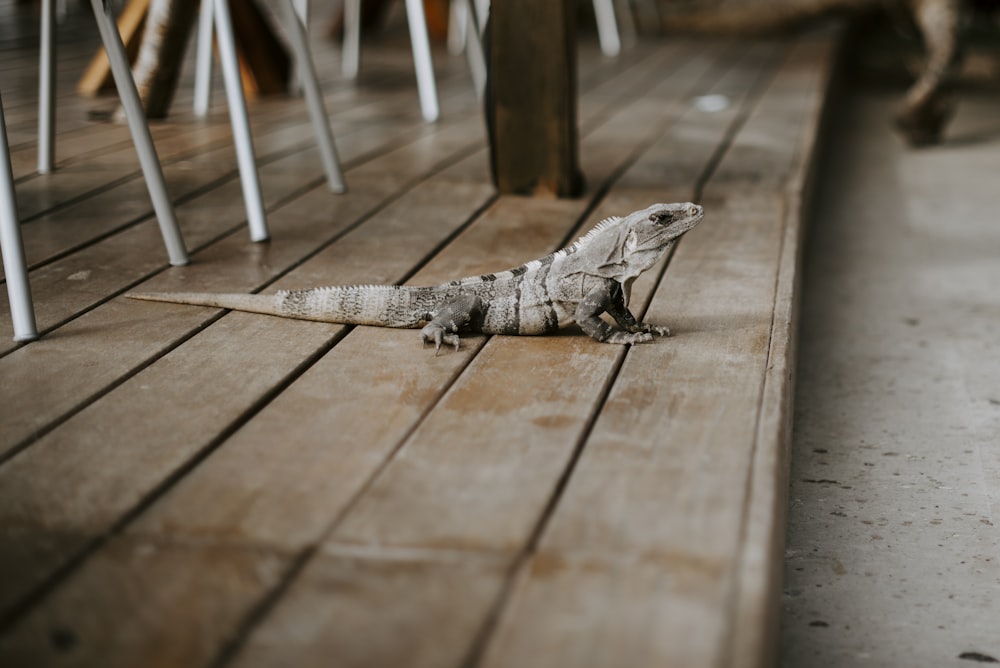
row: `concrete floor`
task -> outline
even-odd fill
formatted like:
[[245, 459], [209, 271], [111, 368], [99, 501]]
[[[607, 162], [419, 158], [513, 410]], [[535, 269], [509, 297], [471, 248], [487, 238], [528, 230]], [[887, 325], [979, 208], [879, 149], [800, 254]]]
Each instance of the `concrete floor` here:
[[966, 666], [1000, 660], [1000, 90], [986, 85], [964, 93], [944, 146], [916, 151], [907, 149], [887, 125], [900, 93], [896, 85], [853, 85], [836, 117], [807, 247], [785, 582], [782, 658], [784, 668], [867, 666]]

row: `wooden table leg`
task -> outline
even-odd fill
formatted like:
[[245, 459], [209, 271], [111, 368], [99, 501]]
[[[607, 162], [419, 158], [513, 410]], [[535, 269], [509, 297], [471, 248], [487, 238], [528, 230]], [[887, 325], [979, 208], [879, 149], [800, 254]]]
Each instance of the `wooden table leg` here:
[[486, 101], [492, 163], [496, 185], [502, 193], [558, 196], [562, 197], [579, 195], [584, 185], [578, 162], [575, 0], [506, 0], [492, 5], [488, 48], [490, 69]]

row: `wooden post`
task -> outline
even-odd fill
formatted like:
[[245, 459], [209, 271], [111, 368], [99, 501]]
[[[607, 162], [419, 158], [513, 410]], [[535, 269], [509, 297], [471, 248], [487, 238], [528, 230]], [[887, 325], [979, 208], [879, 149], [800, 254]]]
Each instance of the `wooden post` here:
[[579, 195], [584, 187], [578, 163], [576, 63], [576, 0], [503, 0], [492, 5], [487, 41], [489, 73], [486, 97], [486, 111], [490, 134], [491, 159], [496, 186], [503, 193], [566, 197]]

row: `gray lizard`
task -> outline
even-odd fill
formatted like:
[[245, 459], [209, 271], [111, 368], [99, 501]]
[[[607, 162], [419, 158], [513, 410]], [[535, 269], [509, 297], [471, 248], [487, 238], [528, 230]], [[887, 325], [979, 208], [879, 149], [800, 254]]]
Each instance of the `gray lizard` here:
[[[434, 343], [437, 352], [443, 343], [459, 348], [459, 331], [512, 335], [540, 335], [574, 323], [599, 342], [631, 344], [652, 340], [653, 335], [668, 336], [670, 330], [637, 321], [627, 307], [634, 280], [660, 260], [680, 236], [694, 227], [703, 218], [703, 207], [692, 203], [656, 204], [627, 216], [607, 218], [570, 246], [542, 258], [499, 273], [470, 277], [431, 287], [388, 285], [338, 286], [278, 292], [272, 295], [191, 293], [135, 293], [129, 298], [215, 307], [301, 319], [347, 324], [408, 328], [422, 327], [421, 341]], [[606, 311], [621, 329], [616, 328], [598, 317]]]

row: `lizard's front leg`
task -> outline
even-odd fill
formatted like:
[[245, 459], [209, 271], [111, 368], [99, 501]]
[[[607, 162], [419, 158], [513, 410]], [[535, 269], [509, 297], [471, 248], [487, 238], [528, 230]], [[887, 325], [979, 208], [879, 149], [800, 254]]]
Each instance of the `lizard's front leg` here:
[[[618, 344], [631, 344], [652, 341], [653, 335], [649, 330], [625, 331], [616, 329], [599, 317], [601, 313], [608, 311], [620, 325], [619, 317], [614, 314], [614, 300], [611, 293], [607, 287], [602, 285], [591, 290], [578, 304], [575, 317], [576, 321], [585, 332], [597, 341]], [[629, 313], [628, 317], [635, 326], [642, 327]], [[622, 302], [621, 310], [627, 312]]]
[[670, 336], [670, 330], [666, 327], [657, 326], [638, 321], [625, 304], [623, 291], [619, 288], [612, 291], [610, 298], [610, 304], [606, 310], [621, 328], [628, 332], [636, 333], [639, 332], [644, 332], [660, 336]]
[[421, 338], [424, 345], [432, 341], [435, 346], [435, 355], [438, 354], [443, 343], [450, 345], [457, 351], [460, 345], [459, 331], [468, 327], [476, 320], [481, 319], [482, 309], [482, 301], [478, 296], [470, 294], [461, 294], [440, 306], [435, 315], [421, 331]]

